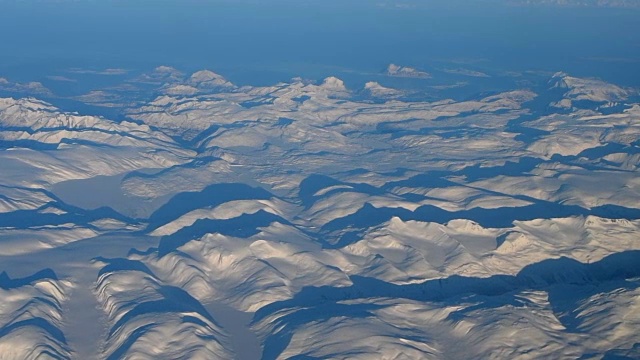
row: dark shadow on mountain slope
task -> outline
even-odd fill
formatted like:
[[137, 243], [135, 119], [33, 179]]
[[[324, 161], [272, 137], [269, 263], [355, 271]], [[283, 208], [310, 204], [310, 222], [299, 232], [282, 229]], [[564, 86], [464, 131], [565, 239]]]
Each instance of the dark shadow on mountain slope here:
[[604, 165], [609, 165], [606, 160], [600, 160], [592, 164], [586, 163], [585, 158], [574, 155], [565, 155], [555, 154], [550, 157], [551, 161], [566, 165], [573, 167], [579, 167], [586, 170], [593, 171], [625, 172], [631, 172], [630, 170], [626, 170]]
[[190, 162], [183, 164], [176, 165], [163, 169], [159, 171], [150, 173], [145, 171], [136, 170], [128, 173], [122, 178], [122, 182], [132, 178], [151, 179], [159, 177], [167, 173], [172, 172], [177, 170], [175, 169], [192, 169], [202, 167], [202, 166], [215, 161], [220, 160], [220, 158], [213, 156], [201, 156]]
[[272, 326], [276, 331], [269, 336], [265, 342], [262, 357], [263, 360], [275, 360], [286, 348], [290, 342], [295, 330], [306, 325], [310, 322], [315, 321], [322, 321], [341, 316], [352, 318], [358, 318], [375, 317], [374, 310], [383, 308], [386, 306], [371, 304], [360, 304], [356, 305], [342, 304], [321, 304], [318, 306], [305, 309], [301, 309], [277, 319]]
[[22, 278], [11, 279], [4, 270], [0, 275], [0, 288], [7, 290], [21, 287], [27, 285], [33, 284], [35, 282], [42, 280], [58, 280], [57, 276], [53, 270], [48, 268], [39, 271], [32, 275]]
[[[44, 280], [58, 280], [58, 279], [54, 271], [50, 269], [44, 269], [32, 275], [23, 278], [11, 279], [4, 270], [0, 275], [0, 288], [7, 290], [16, 289], [25, 286], [32, 286], [37, 282]], [[53, 308], [57, 310], [61, 310], [61, 304], [55, 299], [50, 300], [45, 297], [34, 297], [28, 301], [15, 312], [21, 313], [32, 306], [39, 306], [39, 304], [43, 304], [44, 306]]]
[[[144, 301], [140, 299], [131, 300], [130, 307], [111, 327], [108, 334], [108, 340], [116, 334], [132, 320], [140, 316], [165, 314], [179, 318], [184, 323], [189, 323], [213, 331], [210, 325], [198, 318], [189, 314], [198, 314], [219, 328], [219, 325], [201, 303], [186, 291], [177, 287], [166, 285], [156, 285], [153, 290], [162, 298], [156, 300]], [[149, 268], [139, 261], [115, 258], [117, 259], [95, 258], [108, 264], [100, 270], [100, 274], [116, 274], [121, 271], [137, 271], [142, 272], [155, 280], [155, 276]], [[126, 340], [106, 358], [109, 359], [121, 359], [133, 345], [143, 336], [154, 328], [157, 324], [153, 321], [135, 329], [126, 335]], [[203, 333], [196, 335], [202, 339], [212, 339], [212, 336]]]
[[108, 334], [108, 338], [112, 336], [129, 321], [136, 317], [151, 314], [182, 313], [197, 313], [208, 320], [217, 325], [213, 318], [206, 310], [203, 305], [185, 291], [179, 288], [171, 286], [160, 286], [157, 290], [163, 297], [163, 299], [143, 302], [137, 304], [123, 315], [118, 320], [111, 328]]
[[545, 162], [543, 159], [531, 157], [520, 157], [517, 162], [507, 161], [502, 165], [499, 166], [483, 167], [480, 164], [468, 166], [460, 170], [453, 172], [453, 175], [464, 175], [467, 181], [471, 182], [480, 180], [493, 178], [497, 176], [520, 176], [527, 175], [541, 164]]
[[157, 247], [151, 247], [144, 250], [139, 249], [135, 248], [131, 248], [128, 252], [126, 257], [130, 257], [132, 255], [142, 256], [146, 256], [151, 254], [157, 251]]
[[190, 241], [200, 238], [209, 233], [218, 233], [229, 236], [244, 238], [252, 236], [260, 232], [260, 228], [268, 226], [272, 223], [277, 222], [284, 224], [291, 224], [286, 220], [279, 216], [263, 210], [260, 210], [254, 213], [243, 214], [235, 218], [227, 219], [199, 219], [193, 225], [183, 228], [175, 233], [161, 238], [158, 247], [158, 254], [161, 257], [175, 250]]
[[612, 254], [597, 262], [585, 264], [565, 257], [543, 261], [526, 266], [516, 275], [495, 275], [485, 278], [477, 278], [454, 275], [447, 278], [430, 280], [419, 284], [397, 285], [373, 278], [352, 276], [353, 285], [346, 287], [305, 287], [291, 299], [278, 302], [267, 305], [257, 311], [254, 321], [258, 321], [268, 315], [285, 308], [308, 307], [348, 300], [367, 298], [403, 298], [420, 301], [440, 301], [447, 302], [447, 299], [463, 294], [476, 294], [488, 296], [497, 296], [517, 291], [542, 289], [559, 284], [583, 285], [593, 283], [627, 279], [640, 276], [640, 249]]
[[[284, 128], [294, 123], [295, 121], [295, 120], [288, 118], [284, 117], [280, 117], [276, 123], [275, 126], [282, 128]], [[296, 98], [292, 99], [295, 100], [295, 99]]]
[[137, 223], [136, 220], [125, 216], [108, 207], [104, 207], [88, 210], [78, 208], [61, 203], [56, 203], [56, 207], [67, 212], [63, 214], [47, 213], [43, 213], [38, 210], [19, 210], [0, 214], [0, 227], [11, 227], [21, 229], [26, 229], [41, 226], [52, 226], [72, 223], [73, 224], [82, 225], [91, 228], [91, 222], [102, 219], [113, 219], [122, 221], [131, 224]]
[[[165, 285], [159, 288], [158, 291], [161, 294], [166, 298], [179, 304], [189, 309], [189, 312], [193, 312], [197, 313], [211, 322], [217, 326], [219, 325], [201, 303], [195, 298], [186, 291], [178, 287]], [[188, 322], [192, 322], [189, 317], [186, 319], [182, 319]]]
[[615, 219], [620, 219], [635, 220], [640, 218], [640, 209], [636, 208], [629, 208], [622, 206], [609, 204], [591, 208], [589, 211], [589, 215], [592, 215], [604, 218]]
[[540, 86], [536, 86], [533, 90], [537, 95], [534, 99], [525, 103], [526, 108], [531, 111], [524, 114], [519, 117], [508, 122], [505, 130], [512, 133], [516, 133], [515, 140], [529, 144], [534, 142], [544, 136], [550, 134], [550, 132], [535, 128], [527, 127], [526, 123], [552, 113], [558, 113], [561, 109], [549, 107], [549, 104], [559, 101], [563, 98], [564, 91], [561, 89], [549, 89], [549, 86], [547, 84]]
[[586, 149], [579, 153], [576, 157], [584, 157], [590, 160], [594, 160], [600, 158], [602, 158], [608, 155], [616, 153], [623, 153], [631, 155], [640, 153], [640, 148], [623, 144], [617, 143], [608, 143], [605, 145], [592, 148]]
[[343, 183], [329, 176], [317, 174], [314, 174], [309, 176], [302, 181], [299, 186], [299, 197], [307, 208], [311, 206], [315, 201], [313, 200], [317, 197], [313, 194], [315, 194], [319, 191], [327, 187], [340, 185]]
[[42, 151], [53, 150], [57, 150], [60, 144], [71, 145], [80, 145], [89, 146], [97, 148], [113, 148], [117, 147], [102, 143], [98, 143], [81, 139], [70, 139], [64, 138], [56, 143], [45, 143], [34, 140], [25, 139], [19, 140], [0, 140], [0, 150], [15, 148], [25, 148]]
[[506, 131], [519, 134], [514, 137], [514, 140], [523, 142], [527, 144], [531, 144], [540, 139], [546, 136], [551, 134], [551, 132], [535, 128], [525, 126], [521, 123], [513, 123], [508, 125]]
[[206, 129], [202, 131], [196, 136], [192, 139], [190, 140], [190, 144], [192, 147], [198, 144], [200, 144], [199, 151], [205, 150], [205, 146], [202, 142], [213, 135], [219, 130], [222, 128], [220, 125], [211, 125]]
[[382, 188], [390, 192], [393, 188], [403, 187], [438, 188], [443, 188], [455, 186], [459, 186], [444, 177], [453, 175], [453, 173], [448, 171], [432, 171], [427, 173], [415, 175], [407, 179], [389, 182], [385, 184]]
[[[44, 211], [52, 208], [54, 209], [61, 210], [68, 213], [77, 215], [81, 218], [88, 215], [94, 217], [98, 214], [104, 214], [110, 218], [133, 224], [137, 222], [136, 220], [121, 214], [110, 207], [102, 207], [90, 210], [88, 210], [69, 204], [64, 201], [57, 195], [53, 192], [43, 188], [33, 188], [15, 187], [15, 188], [19, 190], [42, 194], [51, 199], [52, 200], [37, 209], [33, 210], [17, 210], [20, 211]], [[14, 187], [0, 185], [2, 187], [10, 189]], [[0, 198], [9, 199], [1, 195], [0, 195]], [[72, 180], [75, 181], [84, 181], [82, 180]], [[45, 213], [41, 215], [48, 215]]]
[[243, 108], [250, 109], [250, 108], [273, 104], [276, 99], [276, 97], [269, 96], [265, 96], [260, 98], [255, 98], [251, 100], [239, 103]]
[[[0, 328], [0, 339], [16, 331], [21, 331], [26, 328], [32, 328], [36, 331], [44, 333], [42, 341], [38, 343], [33, 351], [37, 358], [42, 357], [46, 357], [54, 359], [67, 359], [68, 356], [59, 352], [53, 344], [62, 349], [67, 351], [67, 341], [63, 332], [44, 317], [37, 316], [24, 319], [24, 314], [31, 314], [31, 308], [41, 306], [45, 309], [60, 311], [60, 304], [44, 297], [36, 297], [31, 299], [14, 312], [18, 314], [11, 320]], [[12, 279], [4, 272], [0, 273], [0, 288], [7, 290], [15, 289], [26, 286], [33, 286], [36, 282], [44, 280], [57, 280], [57, 276], [52, 269], [44, 269], [34, 274], [23, 278]]]
[[602, 360], [635, 360], [640, 359], [640, 342], [636, 342], [630, 349], [613, 349], [606, 352], [602, 358]]
[[[342, 182], [326, 175], [314, 174], [304, 179], [300, 184], [299, 189], [299, 197], [302, 201], [303, 205], [308, 209], [316, 202], [321, 199], [328, 197], [337, 192], [346, 191], [360, 192], [370, 195], [384, 194], [385, 191], [367, 184]], [[332, 186], [347, 186], [351, 188], [347, 190], [343, 189], [339, 189], [331, 190], [322, 195], [316, 196], [315, 194], [321, 190]]]
[[[450, 314], [451, 320], [459, 319], [474, 311], [496, 308], [508, 305], [523, 307], [515, 296], [523, 291], [534, 290], [541, 290], [549, 292], [549, 300], [555, 313], [558, 309], [554, 303], [560, 293], [566, 292], [568, 286], [590, 286], [595, 290], [576, 294], [567, 308], [576, 308], [593, 293], [615, 289], [627, 279], [637, 278], [640, 274], [640, 251], [627, 251], [608, 256], [597, 262], [585, 264], [569, 258], [550, 259], [526, 266], [516, 275], [496, 275], [486, 278], [461, 277], [456, 275], [442, 279], [428, 280], [421, 284], [397, 285], [376, 279], [357, 276], [352, 276], [353, 285], [346, 287], [305, 287], [291, 299], [273, 303], [265, 306], [256, 312], [253, 322], [257, 323], [270, 315], [286, 309], [293, 311], [280, 318], [276, 327], [280, 330], [266, 339], [263, 359], [276, 359], [287, 346], [296, 328], [315, 321], [321, 321], [331, 317], [344, 316], [355, 318], [371, 316], [368, 312], [376, 308], [375, 298], [402, 298], [416, 301], [440, 303], [444, 306], [466, 305], [476, 302], [477, 304]], [[341, 302], [356, 299], [372, 299], [371, 303], [346, 306]], [[567, 331], [577, 331], [580, 324], [567, 323]], [[627, 288], [634, 289], [640, 286], [640, 281], [628, 282]], [[567, 306], [565, 301], [562, 306]]]
[[[589, 170], [613, 170], [611, 169], [605, 169], [599, 166], [575, 162], [581, 157], [594, 156], [594, 154], [606, 155], [609, 153], [604, 153], [598, 148], [584, 150], [579, 156], [566, 156], [554, 155], [551, 159], [551, 161], [539, 158], [531, 157], [522, 157], [515, 161], [506, 161], [503, 165], [484, 167], [479, 164], [471, 165], [455, 171], [432, 171], [414, 176], [408, 179], [390, 182], [381, 187], [388, 191], [398, 187], [435, 188], [443, 188], [461, 185], [447, 179], [447, 177], [452, 177], [463, 176], [467, 182], [473, 182], [481, 180], [494, 178], [498, 176], [508, 176], [512, 177], [525, 176], [530, 176], [531, 172], [543, 164], [556, 161], [563, 164], [582, 167]], [[617, 146], [607, 147], [607, 149], [610, 153], [614, 153]], [[591, 160], [599, 158], [599, 156], [592, 157], [587, 157]], [[630, 151], [628, 147], [624, 147], [626, 153]]]
[[[361, 230], [369, 228], [373, 226], [378, 225], [390, 220], [394, 216], [405, 220], [413, 217], [413, 212], [404, 208], [393, 208], [385, 207], [377, 208], [366, 202], [364, 206], [354, 213], [341, 218], [335, 219], [322, 226], [321, 230], [324, 232], [330, 232], [351, 229], [357, 229]], [[341, 246], [345, 246], [349, 244], [343, 241], [349, 239], [356, 240], [358, 239], [350, 236], [343, 240]], [[334, 249], [337, 245], [324, 245]]]
[[58, 328], [45, 319], [40, 317], [31, 318], [19, 321], [13, 322], [1, 328], [0, 329], [0, 338], [4, 337], [13, 331], [19, 329], [23, 327], [34, 327], [40, 329], [44, 331], [53, 339], [57, 342], [62, 344], [66, 344], [66, 339], [62, 331]]
[[520, 207], [505, 207], [488, 209], [482, 208], [473, 208], [468, 210], [450, 211], [431, 205], [423, 205], [413, 211], [402, 208], [393, 208], [385, 207], [377, 208], [368, 203], [356, 212], [341, 218], [334, 219], [323, 226], [322, 231], [329, 232], [346, 229], [366, 229], [371, 227], [378, 226], [394, 217], [398, 217], [404, 221], [415, 220], [415, 221], [445, 223], [455, 219], [467, 219], [475, 222], [486, 228], [505, 228], [513, 226], [513, 221], [526, 221], [530, 220], [592, 215], [600, 217], [615, 219], [640, 219], [640, 209], [630, 208], [614, 205], [605, 205], [589, 209], [574, 205], [567, 205], [543, 201]]
[[107, 360], [116, 360], [121, 359], [125, 356], [127, 352], [136, 342], [139, 338], [143, 336], [153, 328], [154, 324], [147, 324], [138, 328], [131, 333], [122, 344], [107, 357]]
[[309, 354], [298, 354], [300, 355], [295, 355], [291, 357], [288, 358], [288, 360], [322, 360], [326, 358], [322, 357], [324, 358], [320, 358], [308, 355]]
[[145, 264], [140, 261], [121, 258], [108, 259], [103, 257], [98, 257], [93, 260], [103, 262], [108, 264], [101, 268], [98, 274], [98, 278], [102, 275], [106, 273], [112, 273], [118, 271], [139, 271], [151, 276], [156, 277], [153, 273]]
[[[38, 345], [31, 353], [39, 352], [36, 358], [39, 359], [42, 355], [42, 357], [47, 356], [49, 360], [50, 359], [55, 360], [66, 360], [71, 359], [71, 358], [58, 352], [51, 346], [47, 344], [38, 344]], [[44, 348], [44, 349], [38, 352], [39, 351], [35, 350], [40, 348]]]
[[157, 210], [150, 216], [149, 221], [148, 231], [154, 230], [158, 227], [176, 219], [192, 210], [205, 207], [214, 207], [229, 201], [238, 200], [267, 200], [274, 196], [264, 189], [250, 186], [240, 183], [223, 183], [211, 185], [198, 192], [186, 192], [178, 194], [173, 197], [164, 205]]
[[337, 234], [337, 237], [327, 237], [332, 240], [329, 241], [325, 240], [323, 244], [323, 248], [328, 249], [341, 249], [362, 239], [363, 234], [365, 231], [361, 229], [355, 230], [348, 230], [342, 233]]
[[[50, 143], [27, 139], [13, 140], [0, 140], [0, 149], [5, 149], [15, 147], [21, 147], [36, 150], [56, 150], [60, 144], [70, 144], [83, 145], [101, 148], [114, 148], [118, 147], [107, 143], [94, 141], [72, 137], [60, 139], [58, 143]], [[35, 131], [29, 127], [2, 127], [1, 131], [12, 131], [23, 132], [30, 134], [66, 131], [78, 134], [79, 135], [83, 132], [95, 132], [104, 134], [110, 136], [116, 135], [141, 141], [147, 141], [147, 139], [135, 135], [135, 134], [104, 129], [93, 127], [77, 128], [62, 126], [57, 127], [39, 128]]]
[[552, 310], [556, 317], [569, 332], [579, 333], [591, 331], [592, 323], [585, 322], [581, 313], [583, 309], [581, 308], [585, 303], [589, 299], [600, 294], [610, 294], [614, 292], [625, 291], [632, 291], [640, 286], [639, 282], [633, 282], [624, 280], [615, 280], [584, 285], [572, 285], [570, 284], [554, 285], [546, 289]]
[[[360, 234], [372, 227], [379, 226], [393, 217], [397, 217], [405, 221], [437, 222], [443, 224], [456, 219], [466, 219], [474, 221], [485, 227], [500, 228], [512, 227], [515, 220], [531, 220], [539, 218], [550, 218], [592, 214], [598, 216], [614, 218], [635, 218], [640, 217], [640, 210], [608, 206], [604, 206], [589, 210], [576, 206], [571, 206], [548, 202], [540, 201], [534, 204], [522, 207], [508, 207], [491, 209], [475, 208], [469, 210], [453, 211], [448, 211], [432, 205], [424, 205], [413, 211], [403, 208], [397, 208], [385, 207], [377, 208], [368, 203], [354, 213], [331, 221], [324, 225], [321, 230], [326, 233], [348, 230], [342, 233], [337, 242], [324, 244], [324, 248], [335, 249], [342, 248], [360, 239]], [[497, 241], [504, 241], [503, 237]]]

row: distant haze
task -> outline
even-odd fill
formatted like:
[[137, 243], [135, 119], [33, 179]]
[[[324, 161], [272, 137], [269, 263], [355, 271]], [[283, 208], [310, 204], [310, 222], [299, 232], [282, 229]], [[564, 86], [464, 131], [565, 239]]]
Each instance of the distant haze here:
[[420, 2], [421, 6], [413, 6], [417, 2], [317, 1], [293, 2], [289, 1], [243, 2], [191, 0], [178, 2], [168, 1], [71, 1], [65, 2], [43, 1], [3, 2], [0, 14], [0, 41], [3, 45], [0, 69], [4, 75], [28, 76], [68, 67], [143, 68], [164, 64], [192, 70], [214, 68], [228, 73], [237, 72], [270, 73], [279, 80], [299, 75], [315, 78], [336, 73], [336, 68], [376, 73], [391, 62], [417, 67], [436, 61], [474, 62], [507, 70], [537, 69], [552, 71], [571, 69], [577, 75], [599, 76], [631, 85], [640, 84], [637, 68], [640, 57], [640, 23], [637, 10], [552, 7], [515, 7], [488, 1]]

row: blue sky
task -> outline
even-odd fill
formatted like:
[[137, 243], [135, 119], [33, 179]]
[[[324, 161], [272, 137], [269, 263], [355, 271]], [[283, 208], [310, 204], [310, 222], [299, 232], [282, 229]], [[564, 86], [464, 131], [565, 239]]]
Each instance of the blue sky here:
[[362, 71], [376, 71], [390, 62], [425, 67], [435, 61], [484, 61], [486, 66], [510, 69], [536, 69], [574, 71], [585, 73], [598, 72], [630, 81], [625, 75], [640, 58], [640, 24], [637, 12], [618, 9], [573, 9], [514, 7], [463, 2], [421, 2], [424, 6], [412, 8], [382, 6], [376, 1], [195, 1], [40, 1], [2, 2], [0, 14], [0, 41], [3, 45], [0, 69], [3, 73], [46, 72], [48, 67], [78, 66], [143, 68], [163, 64], [194, 70], [202, 68], [233, 69], [312, 73], [319, 69], [346, 68]]

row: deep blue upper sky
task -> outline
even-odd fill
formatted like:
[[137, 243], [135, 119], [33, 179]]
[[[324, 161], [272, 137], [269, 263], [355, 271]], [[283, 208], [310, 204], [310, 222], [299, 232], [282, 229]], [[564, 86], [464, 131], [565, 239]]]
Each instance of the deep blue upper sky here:
[[582, 76], [599, 76], [630, 85], [640, 85], [640, 76], [637, 71], [640, 57], [640, 13], [634, 10], [531, 7], [516, 7], [500, 5], [480, 5], [475, 1], [416, 1], [420, 6], [412, 8], [397, 8], [379, 5], [378, 1], [293, 1], [283, 0], [261, 1], [168, 0], [98, 1], [0, 1], [0, 76], [29, 77], [72, 66], [101, 68], [108, 67], [145, 68], [166, 64], [189, 70], [208, 68], [230, 73], [256, 73], [268, 71], [286, 78], [297, 75], [316, 77], [347, 69], [362, 72], [377, 72], [390, 62], [427, 68], [432, 63], [465, 60], [486, 68], [510, 70], [562, 70]]

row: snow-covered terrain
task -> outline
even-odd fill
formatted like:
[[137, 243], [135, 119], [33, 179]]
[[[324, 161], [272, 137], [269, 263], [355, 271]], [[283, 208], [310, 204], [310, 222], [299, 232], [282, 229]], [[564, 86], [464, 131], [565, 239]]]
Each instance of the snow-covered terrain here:
[[[434, 96], [418, 99], [415, 91], [370, 81], [354, 89], [335, 76], [315, 82], [298, 78], [268, 86], [237, 85], [209, 69], [190, 74], [162, 65], [149, 73], [133, 74], [120, 85], [101, 88], [73, 98], [77, 111], [53, 105], [58, 99], [40, 85], [0, 79], [0, 87], [15, 94], [0, 99], [0, 359], [432, 359], [505, 358], [640, 359], [640, 105], [637, 90], [558, 73], [535, 85], [458, 99]], [[383, 76], [429, 79], [429, 73], [391, 64]], [[119, 109], [124, 116], [118, 120], [84, 113], [80, 105]], [[490, 75], [456, 68], [444, 72], [482, 79]]]
[[386, 70], [386, 74], [389, 76], [403, 77], [422, 78], [429, 78], [432, 76], [428, 73], [411, 67], [398, 65], [391, 63], [393, 64], [389, 64]]

